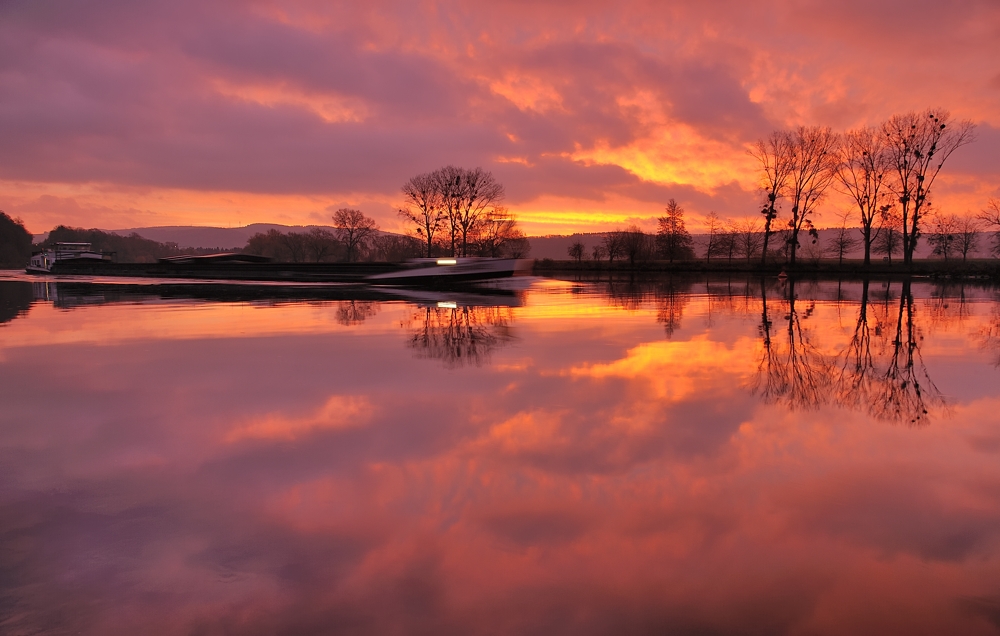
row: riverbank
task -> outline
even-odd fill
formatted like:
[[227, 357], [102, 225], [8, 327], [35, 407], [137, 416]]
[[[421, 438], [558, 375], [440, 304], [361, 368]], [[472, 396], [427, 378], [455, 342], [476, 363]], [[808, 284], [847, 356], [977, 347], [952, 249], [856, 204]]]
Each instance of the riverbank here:
[[1000, 280], [1000, 259], [970, 259], [964, 262], [960, 260], [920, 259], [907, 266], [901, 260], [872, 262], [867, 268], [861, 259], [846, 259], [841, 262], [835, 259], [801, 261], [793, 268], [782, 262], [774, 261], [762, 264], [758, 261], [697, 260], [668, 262], [664, 261], [644, 261], [631, 264], [626, 261], [586, 261], [541, 259], [534, 262], [534, 274], [545, 276], [552, 274], [578, 272], [601, 273], [611, 272], [638, 273], [732, 273], [777, 275], [783, 271], [787, 274], [800, 276], [889, 277], [918, 276], [936, 278], [964, 278]]

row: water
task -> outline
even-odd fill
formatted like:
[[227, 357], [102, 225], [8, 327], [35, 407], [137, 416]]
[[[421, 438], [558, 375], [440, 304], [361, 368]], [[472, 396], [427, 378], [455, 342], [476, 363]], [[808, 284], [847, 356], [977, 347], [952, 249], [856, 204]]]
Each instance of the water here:
[[878, 281], [780, 283], [774, 279], [539, 281], [519, 293], [405, 295], [337, 288], [120, 287], [79, 283], [31, 284], [10, 273], [0, 285], [0, 632], [7, 634], [597, 634], [601, 633], [996, 634], [1000, 629], [1000, 297], [992, 288]]

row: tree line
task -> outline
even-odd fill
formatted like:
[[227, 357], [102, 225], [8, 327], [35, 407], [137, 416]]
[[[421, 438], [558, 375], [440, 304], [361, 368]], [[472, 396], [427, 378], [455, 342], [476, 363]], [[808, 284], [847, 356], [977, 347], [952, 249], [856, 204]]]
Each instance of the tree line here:
[[354, 208], [340, 208], [332, 216], [335, 229], [314, 228], [306, 232], [281, 232], [275, 228], [263, 233], [257, 233], [249, 238], [242, 252], [268, 257], [279, 262], [332, 262], [381, 261], [396, 262], [421, 256], [421, 241], [411, 237], [381, 232], [373, 219]]
[[12, 218], [0, 210], [0, 268], [24, 268], [31, 257], [32, 235], [26, 229], [22, 220], [18, 218]]
[[861, 127], [842, 134], [835, 133], [828, 127], [802, 126], [790, 131], [774, 131], [768, 137], [758, 140], [748, 152], [760, 163], [760, 188], [763, 193], [763, 259], [767, 256], [768, 245], [784, 206], [788, 263], [794, 266], [802, 232], [816, 238], [812, 215], [832, 185], [851, 202], [854, 219], [860, 226], [865, 266], [869, 265], [871, 252], [883, 231], [889, 234], [883, 238], [883, 248], [890, 254], [899, 248], [905, 264], [911, 264], [918, 240], [929, 228], [932, 189], [947, 159], [960, 147], [974, 141], [974, 125], [968, 121], [952, 121], [948, 111], [927, 110], [894, 115], [879, 125]]

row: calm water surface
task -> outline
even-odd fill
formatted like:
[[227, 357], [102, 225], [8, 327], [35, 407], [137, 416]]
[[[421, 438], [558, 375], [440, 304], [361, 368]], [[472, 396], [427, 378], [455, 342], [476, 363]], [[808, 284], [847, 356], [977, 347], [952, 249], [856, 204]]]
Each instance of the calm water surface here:
[[876, 281], [779, 283], [775, 280], [538, 281], [518, 295], [400, 295], [362, 291], [104, 287], [76, 283], [34, 284], [12, 272], [0, 277], [0, 632], [7, 634], [729, 634], [997, 634], [1000, 627], [1000, 297], [993, 288]]

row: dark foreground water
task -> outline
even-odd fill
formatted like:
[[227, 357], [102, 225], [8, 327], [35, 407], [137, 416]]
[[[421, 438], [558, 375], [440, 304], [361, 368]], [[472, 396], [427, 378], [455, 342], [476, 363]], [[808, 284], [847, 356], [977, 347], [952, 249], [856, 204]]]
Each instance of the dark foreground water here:
[[537, 282], [523, 293], [481, 296], [311, 289], [130, 288], [0, 281], [0, 634], [997, 634], [1000, 630], [1000, 297], [992, 288], [877, 281], [780, 284], [775, 279]]

